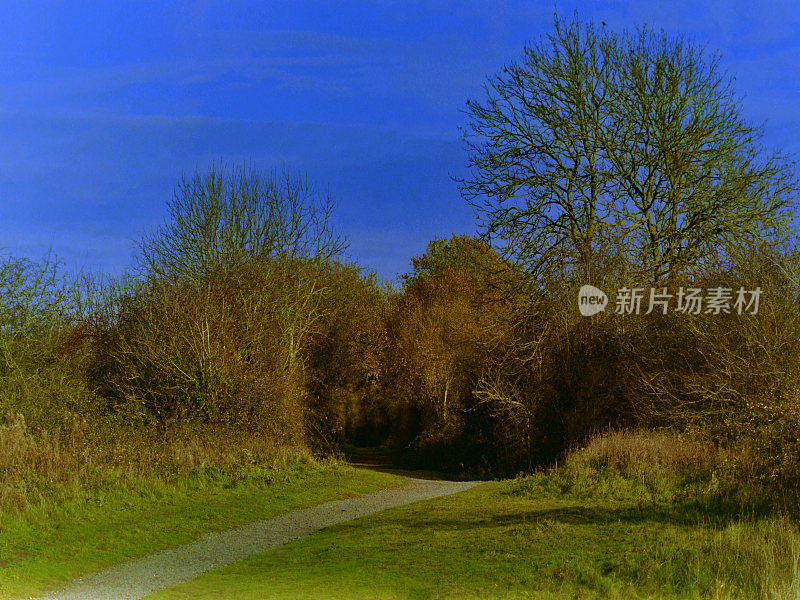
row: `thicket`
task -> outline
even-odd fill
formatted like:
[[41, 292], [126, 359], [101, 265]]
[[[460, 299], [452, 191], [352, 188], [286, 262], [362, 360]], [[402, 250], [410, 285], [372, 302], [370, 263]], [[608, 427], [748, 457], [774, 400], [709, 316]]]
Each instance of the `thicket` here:
[[[498, 254], [476, 240], [457, 238], [435, 242], [415, 264], [421, 266], [450, 252], [447, 262], [435, 270], [417, 269], [409, 278], [388, 322], [386, 364], [382, 397], [397, 427], [388, 438], [426, 464], [500, 475], [553, 463], [597, 431], [629, 426], [700, 431], [712, 443], [732, 450], [719, 474], [746, 487], [789, 498], [798, 491], [798, 411], [800, 399], [800, 256], [795, 242], [755, 245], [710, 263], [707, 269], [679, 282], [679, 287], [705, 290], [715, 287], [761, 291], [758, 313], [742, 312], [686, 314], [675, 312], [675, 299], [666, 315], [659, 309], [646, 316], [647, 297], [639, 314], [615, 314], [614, 292], [630, 282], [612, 272], [601, 284], [612, 298], [605, 312], [587, 318], [577, 311], [577, 287], [532, 290]], [[476, 246], [493, 259], [482, 264], [468, 258]]]
[[[719, 59], [692, 42], [643, 27], [627, 34], [556, 17], [554, 31], [487, 80], [482, 98], [467, 100], [464, 139], [469, 158], [469, 174], [458, 180], [463, 197], [477, 210], [487, 260], [477, 261], [465, 240], [436, 241], [415, 262], [389, 320], [385, 411], [406, 429], [398, 444], [421, 460], [482, 473], [506, 474], [555, 462], [595, 431], [626, 426], [700, 430], [712, 442], [734, 450], [718, 474], [765, 498], [790, 500], [798, 491], [797, 432], [800, 350], [800, 259], [792, 221], [800, 186], [793, 163], [761, 146], [763, 130], [743, 119], [731, 76], [721, 71]], [[692, 288], [706, 296], [712, 288], [762, 290], [758, 314], [739, 314], [731, 299], [729, 312], [676, 313], [676, 292]], [[650, 288], [674, 294], [667, 313], [615, 314], [615, 293], [622, 288], [643, 288], [645, 313]], [[606, 311], [587, 319], [576, 308], [578, 289], [586, 283], [607, 291], [611, 302]]]

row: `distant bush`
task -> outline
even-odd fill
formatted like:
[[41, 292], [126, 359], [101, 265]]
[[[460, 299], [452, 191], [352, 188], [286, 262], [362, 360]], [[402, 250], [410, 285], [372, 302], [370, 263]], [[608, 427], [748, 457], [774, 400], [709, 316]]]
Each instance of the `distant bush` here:
[[707, 441], [700, 438], [696, 435], [683, 434], [660, 430], [615, 430], [593, 436], [581, 447], [572, 452], [567, 460], [573, 463], [582, 463], [599, 470], [610, 469], [622, 472], [634, 472], [643, 465], [658, 465], [669, 471], [688, 473], [699, 471], [709, 473], [713, 471], [717, 458], [717, 450]]
[[50, 426], [59, 424], [73, 412], [86, 410], [91, 403], [90, 394], [86, 386], [84, 370], [86, 354], [85, 340], [81, 334], [80, 327], [71, 316], [73, 305], [71, 283], [60, 272], [58, 262], [52, 257], [46, 257], [40, 261], [10, 256], [0, 257], [0, 415], [10, 412], [24, 413], [31, 422]]
[[556, 493], [584, 498], [609, 499], [655, 504], [696, 499], [710, 505], [719, 503], [718, 469], [726, 453], [698, 434], [680, 434], [670, 431], [635, 429], [609, 431], [592, 435], [585, 442], [566, 453], [558, 463], [538, 471], [531, 477], [520, 477], [513, 489], [513, 494], [529, 496]]

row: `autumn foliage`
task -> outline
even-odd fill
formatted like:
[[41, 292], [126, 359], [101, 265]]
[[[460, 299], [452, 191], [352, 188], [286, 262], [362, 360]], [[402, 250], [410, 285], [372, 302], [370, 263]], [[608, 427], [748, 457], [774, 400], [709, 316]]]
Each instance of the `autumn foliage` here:
[[[66, 439], [77, 418], [165, 432], [188, 427], [248, 435], [275, 447], [303, 447], [320, 454], [340, 453], [353, 446], [380, 446], [402, 463], [476, 476], [505, 476], [553, 464], [600, 431], [631, 427], [687, 431], [720, 449], [716, 475], [720, 486], [754, 500], [788, 498], [800, 491], [800, 252], [789, 238], [719, 253], [703, 267], [675, 282], [686, 286], [762, 287], [763, 300], [758, 314], [618, 315], [611, 309], [587, 319], [576, 310], [577, 282], [566, 272], [535, 280], [486, 241], [464, 235], [434, 240], [395, 286], [379, 280], [374, 274], [342, 258], [341, 245], [311, 189], [270, 175], [255, 183], [248, 172], [210, 172], [179, 187], [193, 202], [175, 201], [170, 223], [143, 243], [140, 272], [120, 283], [59, 279], [53, 265], [7, 259], [0, 267], [4, 303], [0, 307], [0, 409], [11, 414], [10, 428], [24, 415], [26, 431], [49, 431], [47, 440]], [[632, 270], [622, 254], [608, 253], [594, 268], [598, 284], [608, 291], [629, 284]], [[260, 202], [273, 208], [241, 218]], [[183, 230], [187, 249], [174, 239]], [[240, 195], [258, 194], [257, 204]], [[270, 235], [255, 243], [255, 232]]]

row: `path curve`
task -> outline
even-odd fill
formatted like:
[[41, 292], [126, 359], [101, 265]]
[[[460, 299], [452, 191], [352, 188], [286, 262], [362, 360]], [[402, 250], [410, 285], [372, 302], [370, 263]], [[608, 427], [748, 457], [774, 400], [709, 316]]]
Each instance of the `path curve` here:
[[195, 578], [209, 571], [218, 569], [256, 554], [266, 552], [296, 539], [310, 535], [328, 526], [375, 513], [390, 508], [459, 492], [474, 486], [480, 482], [457, 482], [409, 478], [408, 486], [384, 490], [350, 499], [335, 501], [283, 514], [274, 518], [255, 522], [239, 528], [205, 535], [194, 542], [130, 561], [75, 580], [61, 591], [39, 598], [39, 600], [135, 600]]

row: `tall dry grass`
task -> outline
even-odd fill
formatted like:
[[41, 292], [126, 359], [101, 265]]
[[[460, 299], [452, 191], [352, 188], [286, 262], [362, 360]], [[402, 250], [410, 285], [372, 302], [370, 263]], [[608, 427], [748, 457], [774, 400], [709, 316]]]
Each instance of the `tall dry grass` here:
[[720, 451], [695, 434], [682, 434], [666, 430], [639, 430], [613, 430], [591, 437], [584, 446], [574, 451], [570, 456], [570, 460], [582, 462], [596, 469], [612, 469], [622, 472], [634, 471], [638, 465], [657, 465], [671, 471], [711, 471], [715, 468]]
[[75, 414], [68, 424], [54, 430], [29, 427], [23, 414], [8, 414], [0, 428], [0, 512], [24, 510], [27, 506], [77, 494], [84, 490], [109, 489], [161, 481], [173, 481], [214, 468], [233, 477], [242, 476], [252, 467], [278, 471], [293, 463], [313, 461], [312, 455], [302, 447], [278, 445], [271, 436], [216, 426], [179, 425], [168, 428], [131, 428], [119, 423], [91, 421]]
[[690, 534], [697, 540], [704, 539], [699, 543], [707, 556], [717, 558], [717, 578], [712, 597], [720, 600], [762, 598], [766, 600], [798, 600], [800, 596], [800, 532], [794, 522], [785, 517], [774, 517], [757, 521], [746, 520], [730, 524], [722, 529], [711, 532], [698, 530]]

